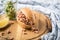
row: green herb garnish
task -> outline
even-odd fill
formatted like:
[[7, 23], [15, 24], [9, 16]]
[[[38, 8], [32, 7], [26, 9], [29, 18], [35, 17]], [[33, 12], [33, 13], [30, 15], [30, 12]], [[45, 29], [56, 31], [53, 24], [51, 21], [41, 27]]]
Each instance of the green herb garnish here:
[[5, 11], [10, 20], [15, 20], [16, 18], [16, 12], [13, 4], [12, 1], [8, 1], [6, 6]]

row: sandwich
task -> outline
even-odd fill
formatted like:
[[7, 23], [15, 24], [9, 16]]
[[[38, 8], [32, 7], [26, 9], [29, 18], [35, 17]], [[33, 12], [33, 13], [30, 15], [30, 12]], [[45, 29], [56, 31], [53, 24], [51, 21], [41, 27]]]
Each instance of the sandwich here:
[[21, 27], [25, 29], [32, 29], [30, 30], [37, 29], [42, 29], [40, 28], [45, 27], [49, 29], [49, 31], [52, 30], [52, 27], [50, 19], [48, 17], [41, 13], [30, 9], [28, 8], [21, 8], [21, 9], [17, 11], [17, 22], [21, 25], [23, 25]]

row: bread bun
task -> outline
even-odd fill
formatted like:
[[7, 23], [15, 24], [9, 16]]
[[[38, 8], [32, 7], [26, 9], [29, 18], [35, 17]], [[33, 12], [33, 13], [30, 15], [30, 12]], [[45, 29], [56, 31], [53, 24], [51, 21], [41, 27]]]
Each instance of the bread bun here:
[[24, 21], [26, 22], [30, 21], [31, 23], [33, 20], [33, 15], [31, 14], [33, 14], [31, 10], [28, 8], [21, 8], [21, 9], [17, 11], [17, 15], [16, 19], [17, 18], [18, 23], [21, 25], [22, 25], [23, 28], [31, 28], [31, 24], [29, 25], [25, 25], [30, 23], [26, 23], [22, 22], [19, 20], [18, 19], [21, 17], [17, 17], [19, 16], [21, 15], [21, 13], [26, 17], [22, 19], [21, 20], [26, 20]]

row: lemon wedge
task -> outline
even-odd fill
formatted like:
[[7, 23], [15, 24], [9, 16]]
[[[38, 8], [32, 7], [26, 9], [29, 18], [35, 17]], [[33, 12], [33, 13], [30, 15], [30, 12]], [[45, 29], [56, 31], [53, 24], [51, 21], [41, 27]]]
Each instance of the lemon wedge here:
[[9, 18], [7, 17], [2, 17], [4, 18], [0, 18], [0, 28], [1, 28], [5, 27], [8, 23], [9, 22]]

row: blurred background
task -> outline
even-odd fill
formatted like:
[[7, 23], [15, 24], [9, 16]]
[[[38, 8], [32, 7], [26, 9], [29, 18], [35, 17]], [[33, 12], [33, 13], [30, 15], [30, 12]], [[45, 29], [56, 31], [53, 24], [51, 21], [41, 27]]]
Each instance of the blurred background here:
[[[60, 13], [60, 0], [11, 0], [12, 2], [16, 2], [14, 5], [17, 10], [22, 7], [29, 7], [35, 10], [42, 11], [44, 11], [45, 10], [46, 12], [46, 8], [47, 9], [51, 10], [56, 11], [57, 15], [59, 11]], [[7, 2], [7, 1], [11, 1], [9, 0], [0, 0], [0, 15], [2, 11], [3, 13], [4, 11], [3, 12], [5, 5]], [[44, 10], [42, 10], [43, 8]], [[16, 5], [17, 5], [17, 6], [16, 7]]]
[[60, 40], [60, 0], [0, 0], [0, 14], [3, 14], [5, 10], [5, 6], [8, 1], [12, 1], [14, 4], [15, 9], [18, 10], [21, 8], [26, 7], [28, 7], [34, 10], [43, 12], [44, 14], [48, 15], [51, 20], [52, 24], [52, 32], [47, 34], [42, 37], [43, 40]]

